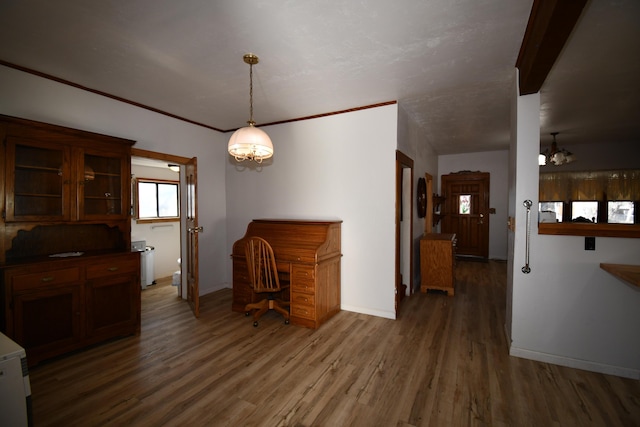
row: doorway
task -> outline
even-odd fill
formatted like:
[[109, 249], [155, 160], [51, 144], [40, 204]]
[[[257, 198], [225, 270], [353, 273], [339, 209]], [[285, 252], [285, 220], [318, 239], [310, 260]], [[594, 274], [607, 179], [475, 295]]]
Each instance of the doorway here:
[[464, 171], [441, 176], [441, 188], [445, 198], [441, 229], [442, 233], [456, 233], [456, 255], [488, 260], [489, 246], [489, 195], [490, 174], [482, 172], [468, 172]]
[[396, 150], [396, 226], [395, 275], [395, 312], [397, 318], [399, 311], [401, 302], [405, 296], [413, 294], [413, 238], [413, 160], [401, 152]]
[[180, 206], [179, 241], [179, 252], [181, 262], [175, 266], [180, 272], [177, 287], [178, 296], [188, 301], [195, 316], [199, 316], [199, 291], [197, 270], [198, 266], [197, 252], [198, 242], [197, 233], [202, 230], [197, 224], [197, 202], [196, 159], [132, 148], [132, 158], [140, 159], [158, 164], [164, 167], [170, 164], [180, 166]]

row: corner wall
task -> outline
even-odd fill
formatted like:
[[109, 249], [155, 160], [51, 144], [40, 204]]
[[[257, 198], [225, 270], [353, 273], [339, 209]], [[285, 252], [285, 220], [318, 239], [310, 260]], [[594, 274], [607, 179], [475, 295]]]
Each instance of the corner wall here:
[[[414, 273], [413, 281], [414, 287], [419, 289], [421, 277], [420, 266], [420, 239], [426, 231], [430, 232], [433, 230], [425, 225], [425, 218], [419, 218], [417, 212], [416, 194], [418, 179], [425, 176], [425, 172], [429, 174], [433, 177], [433, 191], [437, 192], [438, 181], [437, 177], [438, 173], [438, 156], [432, 148], [424, 133], [413, 119], [409, 116], [401, 105], [399, 105], [398, 112], [398, 150], [414, 160], [413, 175], [413, 187], [414, 191], [412, 196], [414, 201], [413, 218], [413, 251], [414, 255], [413, 259]], [[432, 206], [427, 206], [427, 209], [432, 209]]]
[[[511, 321], [507, 320], [507, 329], [511, 336], [510, 355], [608, 374], [640, 379], [640, 341], [637, 334], [640, 329], [640, 289], [614, 277], [598, 267], [600, 263], [638, 264], [640, 257], [640, 239], [596, 237], [596, 251], [584, 251], [584, 237], [541, 235], [537, 234], [538, 174], [537, 156], [539, 151], [540, 93], [515, 97], [513, 118], [515, 127], [512, 142], [512, 162], [514, 173], [510, 179], [510, 193], [509, 208], [516, 221], [515, 233], [510, 233], [511, 252], [507, 295], [512, 313]], [[530, 274], [524, 274], [521, 269], [525, 262], [526, 222], [526, 210], [522, 204], [527, 198], [533, 202], [530, 241]]]
[[229, 155], [226, 164], [228, 237], [226, 247], [227, 270], [230, 278], [232, 265], [230, 257], [233, 243], [245, 235], [247, 224], [254, 218], [342, 219], [342, 224], [341, 309], [395, 319], [394, 297], [395, 293], [395, 156], [397, 133], [397, 104], [385, 106], [315, 119], [264, 127], [274, 144], [275, 155], [258, 168], [255, 164], [236, 163]]

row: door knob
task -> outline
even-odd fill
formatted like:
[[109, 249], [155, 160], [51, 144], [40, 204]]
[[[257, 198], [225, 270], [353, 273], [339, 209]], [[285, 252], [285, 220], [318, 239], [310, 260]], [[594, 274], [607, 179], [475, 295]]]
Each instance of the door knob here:
[[201, 226], [197, 227], [189, 227], [188, 230], [189, 232], [196, 233], [203, 232], [203, 227]]

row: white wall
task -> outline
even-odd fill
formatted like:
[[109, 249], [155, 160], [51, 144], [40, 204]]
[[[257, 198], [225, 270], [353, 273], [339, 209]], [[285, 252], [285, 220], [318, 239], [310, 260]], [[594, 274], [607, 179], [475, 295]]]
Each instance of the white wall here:
[[[425, 222], [425, 218], [418, 218], [417, 212], [416, 195], [417, 183], [418, 179], [425, 176], [425, 173], [429, 173], [433, 178], [433, 185], [434, 192], [437, 192], [438, 157], [430, 144], [423, 131], [411, 117], [407, 114], [402, 105], [399, 104], [397, 122], [398, 120], [398, 149], [414, 161], [413, 196], [413, 245], [414, 257], [413, 261], [414, 267], [414, 287], [420, 287], [420, 256], [419, 245], [420, 239], [425, 232], [430, 230], [426, 230]], [[432, 209], [432, 206], [427, 206], [427, 209]]]
[[490, 207], [495, 209], [497, 213], [489, 215], [489, 259], [507, 260], [507, 220], [508, 214], [507, 210], [508, 192], [508, 151], [491, 151], [489, 152], [481, 152], [438, 156], [438, 180], [440, 184], [442, 175], [453, 173], [465, 170], [485, 172], [490, 173]]
[[111, 99], [6, 67], [0, 65], [0, 114], [34, 120], [136, 140], [135, 147], [185, 157], [197, 157], [200, 167], [198, 171], [199, 221], [204, 230], [200, 235], [200, 265], [199, 269], [201, 294], [227, 286], [230, 280], [227, 275], [228, 251], [226, 247], [225, 164], [227, 160], [225, 135], [215, 131], [194, 125]]
[[[174, 272], [181, 268], [177, 261], [180, 256], [180, 222], [144, 223], [139, 224], [135, 219], [131, 219], [131, 237], [132, 241], [145, 240], [148, 246], [154, 246], [154, 280], [172, 276]], [[172, 180], [179, 181], [179, 174], [166, 168], [162, 168], [143, 166], [134, 164], [132, 167], [132, 175], [137, 178], [143, 178]]]
[[538, 235], [534, 219], [532, 226], [530, 249], [530, 274], [521, 273], [524, 263], [526, 232], [525, 228], [526, 210], [522, 205], [523, 200], [529, 199], [533, 201], [532, 219], [537, 218], [538, 189], [538, 169], [537, 160], [539, 137], [539, 94], [517, 97], [517, 121], [513, 143], [515, 174], [512, 179], [513, 197], [509, 202], [510, 208], [515, 214], [516, 222], [512, 256], [513, 266], [508, 280], [512, 283], [512, 315], [510, 333], [512, 341], [509, 354], [521, 357], [594, 371], [640, 379], [640, 340], [637, 335], [640, 328], [640, 289], [617, 279], [599, 268], [600, 263], [638, 264], [640, 257], [640, 239], [596, 237], [596, 251], [584, 251], [584, 237]]
[[273, 158], [260, 168], [228, 159], [226, 168], [228, 237], [226, 254], [227, 266], [230, 276], [232, 263], [229, 257], [234, 242], [244, 236], [248, 222], [257, 218], [342, 219], [342, 284], [341, 309], [391, 318], [395, 318], [394, 299], [395, 255], [395, 156], [397, 132], [397, 105], [386, 106], [311, 120], [277, 125], [263, 128], [272, 139], [275, 151]]

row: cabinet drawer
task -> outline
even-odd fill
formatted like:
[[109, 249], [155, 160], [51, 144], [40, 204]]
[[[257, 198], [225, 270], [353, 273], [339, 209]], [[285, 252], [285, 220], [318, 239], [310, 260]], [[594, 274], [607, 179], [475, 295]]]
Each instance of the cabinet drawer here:
[[315, 282], [311, 280], [296, 280], [291, 282], [291, 288], [292, 292], [301, 292], [305, 293], [314, 294], [315, 292]]
[[311, 267], [307, 267], [297, 266], [294, 265], [292, 268], [291, 277], [291, 287], [292, 291], [315, 293], [315, 269]]
[[311, 307], [311, 308], [315, 307], [315, 296], [312, 294], [303, 293], [295, 292], [291, 292], [291, 305], [306, 305]]
[[290, 309], [290, 315], [293, 317], [299, 317], [308, 319], [315, 320], [315, 310], [313, 306], [295, 304], [291, 304]]
[[137, 273], [137, 268], [138, 264], [137, 259], [133, 258], [123, 259], [122, 257], [117, 259], [107, 260], [87, 266], [87, 270], [86, 273], [87, 279], [92, 279], [124, 274]]
[[35, 273], [11, 275], [10, 279], [14, 292], [18, 292], [30, 289], [79, 281], [81, 276], [79, 267], [72, 267], [70, 268], [44, 271]]
[[311, 266], [307, 266], [293, 265], [291, 272], [292, 280], [296, 281], [301, 280], [315, 280], [315, 268]]

